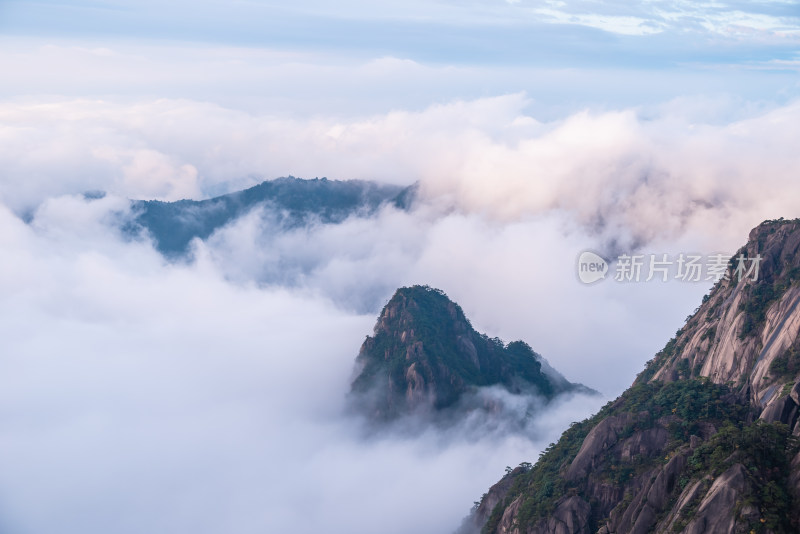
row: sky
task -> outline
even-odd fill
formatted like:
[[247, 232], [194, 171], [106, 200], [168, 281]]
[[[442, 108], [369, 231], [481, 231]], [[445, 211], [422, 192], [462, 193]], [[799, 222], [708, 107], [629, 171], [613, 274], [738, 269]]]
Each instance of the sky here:
[[[205, 532], [451, 533], [476, 499], [510, 467], [533, 459], [567, 427], [621, 393], [699, 304], [713, 282], [579, 283], [575, 260], [584, 249], [604, 254], [732, 254], [763, 219], [797, 217], [800, 182], [800, 6], [795, 2], [428, 1], [384, 2], [26, 2], [0, 0], [0, 294], [0, 531], [14, 533]], [[602, 396], [561, 399], [531, 420], [522, 433], [492, 429], [476, 439], [474, 421], [444, 432], [365, 438], [358, 422], [343, 412], [357, 350], [395, 288], [412, 284], [437, 286], [460, 304], [478, 331], [507, 340], [523, 339], [567, 377], [601, 391]], [[166, 262], [147, 240], [130, 240], [118, 228], [133, 216], [127, 199], [203, 199], [285, 175], [420, 185], [420, 199], [410, 212], [387, 207], [373, 217], [276, 232], [267, 213], [254, 212], [195, 244], [188, 261]]]

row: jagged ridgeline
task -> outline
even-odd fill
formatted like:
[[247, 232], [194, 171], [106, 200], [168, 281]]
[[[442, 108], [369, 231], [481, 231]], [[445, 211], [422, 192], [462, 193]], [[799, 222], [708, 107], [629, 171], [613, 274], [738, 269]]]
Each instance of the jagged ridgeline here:
[[644, 533], [800, 533], [800, 453], [798, 449], [800, 392], [800, 220], [765, 222], [751, 232], [748, 243], [731, 259], [732, 270], [739, 255], [762, 258], [758, 280], [748, 277], [720, 280], [676, 335], [635, 380], [634, 385], [592, 418], [573, 425], [541, 455], [536, 465], [524, 464], [509, 473], [485, 494], [462, 528], [462, 532], [603, 534]]
[[352, 384], [351, 397], [356, 406], [375, 420], [386, 421], [400, 416], [418, 412], [442, 411], [455, 405], [467, 394], [485, 386], [499, 386], [514, 394], [528, 393], [548, 399], [562, 392], [578, 390], [588, 392], [588, 388], [570, 383], [551, 368], [524, 341], [514, 341], [506, 345], [500, 339], [488, 337], [475, 331], [459, 305], [452, 301], [440, 290], [420, 285], [398, 289], [381, 312], [372, 336], [366, 338], [356, 360], [358, 373]]
[[408, 209], [416, 193], [416, 186], [404, 187], [357, 180], [343, 181], [323, 179], [305, 180], [291, 177], [267, 181], [245, 190], [200, 201], [184, 200], [173, 202], [149, 201], [133, 201], [133, 209], [136, 214], [134, 222], [125, 229], [133, 234], [144, 229], [152, 236], [159, 251], [166, 256], [178, 256], [187, 252], [190, 241], [195, 238], [206, 239], [216, 230], [255, 209], [267, 209], [272, 214], [276, 224], [284, 228], [291, 228], [314, 222], [328, 224], [339, 223], [351, 216], [368, 216], [374, 214], [382, 205], [391, 204], [400, 209]]

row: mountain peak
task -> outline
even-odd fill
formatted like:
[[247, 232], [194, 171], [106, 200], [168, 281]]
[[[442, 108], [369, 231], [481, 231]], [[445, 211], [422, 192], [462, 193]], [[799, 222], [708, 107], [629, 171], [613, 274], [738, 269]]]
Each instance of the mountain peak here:
[[443, 291], [427, 286], [415, 285], [398, 289], [383, 309], [375, 326], [375, 334], [396, 332], [400, 330], [403, 341], [429, 336], [437, 333], [436, 328], [445, 327], [459, 333], [466, 333], [472, 327], [460, 306], [448, 298]]
[[475, 331], [460, 306], [451, 300], [439, 289], [417, 285], [398, 289], [383, 309], [375, 326], [373, 336], [367, 336], [356, 360], [359, 372], [352, 384], [351, 393], [366, 402], [368, 413], [374, 418], [383, 420], [418, 411], [442, 410], [456, 404], [464, 394], [479, 387], [499, 385], [512, 393], [532, 392], [547, 398], [577, 386], [543, 373], [539, 356], [525, 342], [517, 341], [505, 345], [499, 338], [491, 338]]

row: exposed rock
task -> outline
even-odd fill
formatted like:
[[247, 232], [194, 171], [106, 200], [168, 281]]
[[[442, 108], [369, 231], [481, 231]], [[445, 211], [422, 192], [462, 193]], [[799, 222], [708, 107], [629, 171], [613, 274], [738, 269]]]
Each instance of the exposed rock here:
[[593, 480], [589, 480], [586, 485], [587, 489], [587, 494], [591, 495], [593, 500], [593, 505], [601, 512], [611, 512], [624, 496], [625, 488], [618, 484], [607, 481]]
[[655, 530], [656, 534], [664, 534], [677, 532], [676, 526], [688, 507], [694, 502], [701, 498], [710, 484], [709, 477], [695, 481], [688, 485], [680, 495], [672, 509], [669, 513], [660, 523], [657, 529]]
[[800, 406], [800, 380], [798, 380], [794, 385], [789, 395], [792, 400], [799, 406]]
[[577, 534], [588, 532], [588, 519], [590, 511], [590, 507], [588, 503], [576, 496], [571, 496], [558, 504], [553, 516], [549, 521], [547, 532], [553, 532], [556, 534]]
[[750, 380], [751, 384], [763, 391], [765, 382], [770, 380], [769, 375], [769, 367], [775, 359], [785, 353], [787, 349], [793, 345], [797, 338], [800, 327], [800, 315], [798, 308], [800, 304], [800, 287], [792, 287], [773, 305], [769, 309], [766, 314], [766, 321], [760, 336], [760, 343], [762, 347], [758, 354], [755, 367], [751, 373]]
[[685, 529], [685, 534], [728, 534], [734, 532], [734, 527], [736, 523], [736, 514], [735, 509], [738, 499], [745, 490], [747, 482], [745, 468], [740, 464], [735, 464], [716, 479], [702, 501], [695, 516]]
[[800, 501], [800, 452], [798, 452], [793, 459], [791, 464], [791, 468], [789, 480], [789, 485], [792, 490], [795, 501], [796, 502]]
[[406, 385], [405, 402], [412, 410], [422, 407], [428, 407], [431, 403], [431, 394], [424, 378], [417, 370], [418, 362], [414, 361], [408, 368], [405, 373]]
[[680, 454], [671, 458], [669, 462], [661, 469], [647, 494], [647, 502], [656, 509], [660, 511], [664, 509], [668, 503], [670, 495], [678, 482], [678, 478], [686, 467], [687, 459], [685, 454]]
[[769, 422], [780, 422], [793, 427], [796, 422], [798, 413], [798, 406], [790, 396], [781, 397], [777, 395], [767, 406], [761, 414], [760, 419]]
[[596, 459], [604, 455], [607, 450], [616, 443], [623, 429], [634, 421], [634, 417], [630, 413], [617, 416], [608, 417], [590, 431], [577, 455], [571, 463], [564, 476], [568, 480], [573, 481], [585, 477], [595, 464]]
[[648, 457], [661, 450], [667, 441], [668, 436], [666, 430], [659, 426], [636, 433], [620, 441], [620, 436], [629, 426], [646, 418], [647, 414], [626, 414], [608, 417], [591, 430], [583, 442], [582, 447], [564, 474], [565, 479], [572, 481], [585, 477], [595, 466], [598, 460], [604, 460], [612, 456], [628, 462], [634, 458], [642, 456]]
[[520, 530], [516, 524], [516, 518], [522, 502], [522, 495], [516, 499], [508, 506], [506, 507], [497, 530], [498, 534], [520, 534]]
[[[539, 484], [507, 497], [516, 503], [514, 510], [502, 509], [491, 517], [503, 517], [512, 529], [521, 503], [543, 511], [572, 499], [589, 506], [585, 516], [582, 507], [576, 508], [572, 529], [587, 516], [598, 534], [664, 533], [748, 533], [755, 527], [758, 532], [800, 532], [800, 453], [790, 458], [785, 451], [792, 450], [785, 427], [769, 423], [785, 423], [795, 437], [800, 435], [800, 221], [768, 221], [752, 231], [748, 243], [734, 256], [762, 257], [758, 280], [731, 278], [718, 283], [686, 324], [637, 378], [633, 387], [591, 419], [569, 429], [532, 469], [528, 482]], [[566, 532], [550, 517], [523, 517], [524, 534]], [[560, 488], [554, 496], [538, 491], [542, 484]], [[486, 533], [501, 532], [494, 519]], [[779, 496], [793, 494], [794, 505]]]
[[619, 447], [620, 455], [620, 459], [627, 462], [632, 462], [638, 458], [647, 458], [661, 451], [667, 443], [668, 437], [668, 433], [665, 428], [656, 425], [656, 427], [637, 432], [622, 442]]
[[[589, 516], [591, 509], [588, 503], [582, 499], [576, 496], [564, 497], [557, 505], [551, 517], [528, 530], [526, 534], [589, 534]], [[512, 534], [520, 533], [518, 528], [515, 530], [504, 531]], [[518, 509], [514, 509], [515, 516]]]
[[611, 514], [607, 527], [609, 532], [631, 532], [642, 533], [649, 532], [655, 523], [657, 517], [665, 508], [680, 475], [686, 467], [686, 453], [672, 457], [667, 464], [644, 475], [645, 482], [643, 486], [636, 491], [633, 500], [623, 509]]
[[[745, 277], [741, 280], [735, 278], [721, 281], [676, 338], [676, 346], [682, 349], [666, 361], [662, 362], [650, 379], [670, 381], [681, 375], [681, 360], [687, 360], [691, 376], [705, 376], [720, 384], [729, 383], [742, 384], [742, 390], [750, 392], [753, 402], [766, 406], [781, 389], [776, 382], [781, 377], [771, 376], [770, 368], [774, 361], [797, 342], [800, 329], [800, 286], [790, 284], [800, 277], [800, 224], [796, 221], [763, 224], [751, 232], [749, 243], [733, 256], [741, 254], [748, 258], [762, 257], [758, 281]], [[748, 313], [751, 309], [763, 314], [763, 320]], [[762, 295], [773, 295], [768, 300]], [[755, 298], [756, 290], [761, 296]]]
[[522, 467], [517, 467], [492, 486], [489, 490], [482, 498], [479, 504], [470, 515], [465, 518], [461, 526], [454, 534], [474, 534], [479, 533], [482, 527], [487, 521], [489, 516], [497, 505], [503, 501], [507, 494], [516, 477], [525, 471]]

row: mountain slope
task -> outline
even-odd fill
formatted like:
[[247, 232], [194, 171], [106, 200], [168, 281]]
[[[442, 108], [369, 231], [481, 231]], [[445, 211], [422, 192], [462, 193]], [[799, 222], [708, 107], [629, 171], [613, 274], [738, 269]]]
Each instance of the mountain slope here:
[[548, 372], [543, 371], [541, 359], [525, 342], [517, 341], [504, 345], [502, 341], [476, 332], [460, 308], [441, 291], [424, 286], [401, 287], [382, 310], [372, 335], [364, 341], [356, 361], [358, 373], [352, 384], [351, 394], [362, 410], [375, 420], [389, 420], [412, 412], [443, 410], [456, 404], [467, 393], [486, 386], [499, 386], [512, 393], [530, 392], [547, 399], [566, 391], [591, 391], [586, 388], [569, 382], [547, 365]]
[[127, 230], [133, 233], [145, 229], [153, 238], [159, 251], [168, 256], [175, 256], [185, 253], [191, 240], [195, 238], [205, 239], [219, 228], [255, 209], [262, 207], [277, 212], [282, 225], [292, 227], [316, 220], [323, 223], [338, 223], [352, 215], [368, 216], [376, 212], [382, 205], [390, 203], [401, 209], [407, 209], [412, 201], [416, 190], [415, 186], [403, 187], [356, 180], [344, 181], [321, 179], [305, 180], [292, 177], [287, 177], [264, 182], [245, 190], [201, 201], [185, 200], [174, 202], [148, 201], [133, 201], [133, 210], [137, 214], [134, 223]]
[[698, 533], [800, 532], [800, 456], [798, 450], [800, 391], [799, 332], [800, 221], [767, 221], [752, 231], [747, 244], [734, 256], [763, 257], [758, 280], [735, 278], [719, 282], [684, 326], [648, 364], [629, 390], [588, 420], [575, 424], [541, 455], [538, 463], [513, 470], [483, 498], [463, 530], [490, 533]]
[[[796, 221], [769, 221], [750, 232], [748, 244], [734, 255], [734, 259], [742, 254], [746, 257], [762, 256], [758, 280], [724, 280], [711, 292], [688, 323], [637, 379], [669, 381], [691, 376], [706, 376], [716, 383], [731, 383], [756, 406], [763, 406], [777, 399], [781, 388], [798, 372], [797, 333], [800, 326], [800, 287], [796, 283], [800, 278], [800, 223]], [[776, 371], [779, 365], [784, 370]]]

